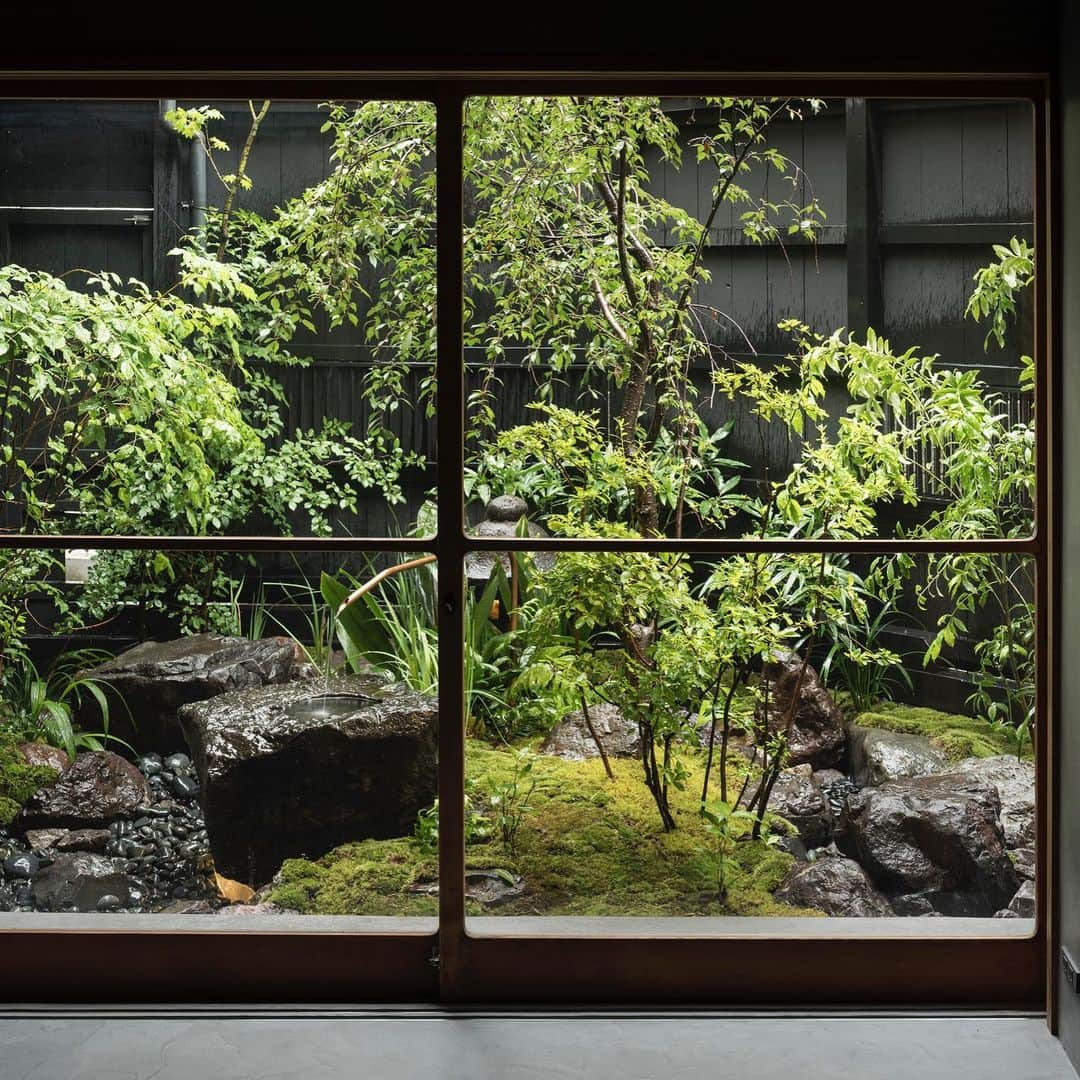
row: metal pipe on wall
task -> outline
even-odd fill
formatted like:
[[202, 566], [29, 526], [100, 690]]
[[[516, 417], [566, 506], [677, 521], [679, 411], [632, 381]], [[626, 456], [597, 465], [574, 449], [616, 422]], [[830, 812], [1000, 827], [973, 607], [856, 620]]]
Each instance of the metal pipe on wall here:
[[[195, 230], [202, 230], [206, 223], [207, 187], [206, 159], [200, 141], [198, 146], [193, 142], [189, 148], [189, 177], [190, 199], [187, 204], [190, 214], [190, 227]], [[173, 110], [177, 107], [177, 99], [165, 99], [165, 112]]]

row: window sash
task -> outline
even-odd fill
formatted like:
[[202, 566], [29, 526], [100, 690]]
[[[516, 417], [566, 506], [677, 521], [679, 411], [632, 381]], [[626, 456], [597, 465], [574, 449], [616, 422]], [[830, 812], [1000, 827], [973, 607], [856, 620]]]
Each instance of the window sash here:
[[[8, 994], [23, 1000], [116, 1000], [329, 1001], [511, 998], [538, 1000], [939, 1003], [1040, 1005], [1052, 992], [1054, 925], [1051, 807], [1053, 598], [1058, 567], [1056, 499], [1052, 499], [1053, 391], [1047, 128], [1047, 79], [1029, 76], [825, 76], [422, 73], [413, 77], [374, 71], [309, 77], [284, 72], [268, 75], [37, 72], [0, 74], [0, 95], [7, 97], [252, 97], [274, 92], [311, 98], [435, 100], [437, 109], [438, 532], [431, 540], [286, 537], [3, 536], [0, 546], [126, 548], [222, 551], [408, 551], [435, 553], [440, 562], [440, 886], [439, 929], [365, 934], [291, 931], [160, 930], [0, 929], [0, 949], [24, 979], [8, 981]], [[485, 539], [466, 535], [463, 486], [464, 434], [462, 106], [467, 97], [480, 94], [656, 94], [804, 94], [835, 96], [1028, 99], [1035, 110], [1035, 239], [1036, 477], [1035, 530], [1032, 538], [982, 541], [670, 540]], [[752, 931], [669, 936], [651, 922], [641, 934], [557, 925], [549, 931], [469, 933], [464, 916], [464, 761], [462, 575], [465, 554], [485, 550], [582, 550], [591, 549], [721, 554], [750, 551], [880, 553], [1010, 552], [1032, 556], [1036, 564], [1038, 921], [1032, 937], [958, 936], [940, 919], [914, 940], [911, 934], [792, 936], [776, 933], [764, 918]], [[163, 964], [173, 969], [166, 986], [160, 974]]]

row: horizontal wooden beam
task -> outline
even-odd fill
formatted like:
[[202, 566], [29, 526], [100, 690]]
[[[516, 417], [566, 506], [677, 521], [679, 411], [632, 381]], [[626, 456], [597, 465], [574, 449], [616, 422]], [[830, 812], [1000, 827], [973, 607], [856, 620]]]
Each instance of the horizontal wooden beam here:
[[886, 224], [879, 229], [879, 243], [883, 245], [939, 245], [943, 244], [972, 245], [1007, 244], [1014, 235], [1031, 243], [1033, 239], [1033, 223], [1021, 222], [934, 223]]

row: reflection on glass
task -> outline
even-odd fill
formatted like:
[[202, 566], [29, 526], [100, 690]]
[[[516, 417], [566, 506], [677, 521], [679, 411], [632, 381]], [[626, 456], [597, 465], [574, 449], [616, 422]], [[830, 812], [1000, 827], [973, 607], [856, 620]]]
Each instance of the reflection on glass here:
[[0, 468], [0, 528], [15, 532], [144, 535], [400, 535], [408, 531], [431, 482], [426, 470], [434, 459], [434, 108], [424, 103], [205, 102], [155, 102], [6, 102], [0, 108], [6, 139], [0, 178], [0, 305], [0, 422], [10, 441]]
[[[524, 497], [532, 517], [554, 535], [588, 536], [618, 527], [632, 535], [834, 538], [916, 536], [942, 539], [1031, 535], [1034, 467], [1030, 108], [999, 102], [854, 104], [814, 99], [473, 98], [466, 108], [466, 364], [470, 385], [467, 493], [474, 522], [494, 496]], [[847, 191], [869, 169], [871, 218], [848, 222]], [[872, 238], [862, 274], [844, 248], [857, 229]], [[854, 123], [868, 124], [869, 162], [858, 160], [849, 138]], [[921, 171], [925, 142], [941, 165], [931, 181]]]
[[[433, 915], [437, 909], [435, 574], [431, 557], [250, 556], [199, 553], [94, 551], [38, 552], [0, 551], [0, 616], [5, 633], [0, 709], [0, 911], [37, 912], [215, 914]], [[200, 587], [211, 573], [227, 580], [229, 602], [214, 601]]]
[[978, 555], [857, 559], [836, 555], [749, 554], [722, 558], [567, 551], [541, 559], [507, 552], [486, 583], [473, 583], [467, 680], [467, 854], [471, 915], [672, 915], [1034, 917], [1034, 586], [1031, 559]]

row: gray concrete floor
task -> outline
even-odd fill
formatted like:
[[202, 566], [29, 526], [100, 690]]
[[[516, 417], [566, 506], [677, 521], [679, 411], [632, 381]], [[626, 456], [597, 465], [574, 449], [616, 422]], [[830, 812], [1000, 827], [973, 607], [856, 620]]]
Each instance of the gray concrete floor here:
[[1076, 1075], [1040, 1017], [771, 1016], [689, 1013], [453, 1013], [436, 1009], [383, 1010], [352, 1014], [237, 1017], [177, 1012], [167, 1015], [10, 1015], [0, 1021], [0, 1080], [326, 1080], [348, 1078], [448, 1080], [538, 1080], [542, 1078], [605, 1080], [686, 1080], [690, 1078], [776, 1080], [848, 1077], [862, 1080], [931, 1080], [968, 1077], [987, 1080], [1075, 1080]]

